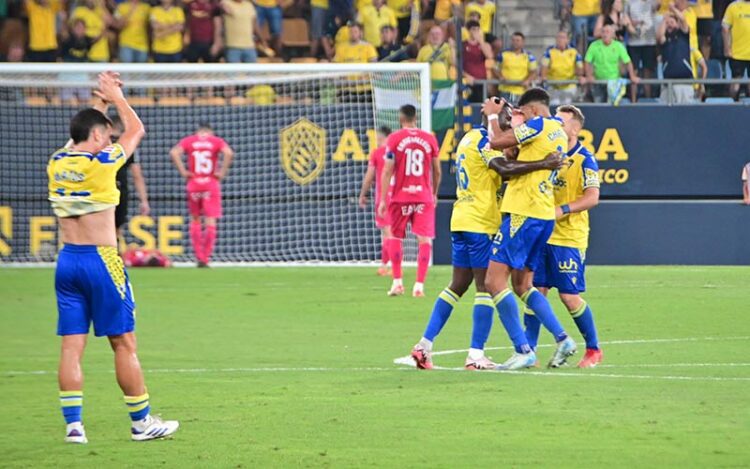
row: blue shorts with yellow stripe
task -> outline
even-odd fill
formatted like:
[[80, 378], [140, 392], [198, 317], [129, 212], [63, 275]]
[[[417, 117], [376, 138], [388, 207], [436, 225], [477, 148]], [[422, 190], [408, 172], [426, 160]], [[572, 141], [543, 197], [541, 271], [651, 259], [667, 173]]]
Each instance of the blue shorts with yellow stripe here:
[[492, 243], [492, 239], [490, 235], [484, 233], [466, 232], [451, 232], [452, 250], [452, 266], [462, 268], [480, 268], [484, 269], [488, 268], [489, 262], [489, 257]]
[[534, 270], [537, 265], [549, 238], [554, 228], [555, 220], [544, 220], [512, 214], [503, 217], [500, 229], [493, 241], [490, 260], [494, 262], [505, 264], [516, 270], [527, 268]]
[[97, 337], [119, 335], [133, 331], [135, 324], [135, 304], [129, 280], [122, 261], [115, 247], [86, 245], [72, 245], [66, 244], [60, 252], [55, 273], [55, 285], [58, 308], [58, 335], [87, 334], [93, 321], [94, 332]]
[[547, 244], [534, 272], [534, 287], [557, 288], [560, 293], [569, 294], [577, 294], [585, 292], [586, 288], [585, 281], [585, 251], [578, 248], [559, 246]]

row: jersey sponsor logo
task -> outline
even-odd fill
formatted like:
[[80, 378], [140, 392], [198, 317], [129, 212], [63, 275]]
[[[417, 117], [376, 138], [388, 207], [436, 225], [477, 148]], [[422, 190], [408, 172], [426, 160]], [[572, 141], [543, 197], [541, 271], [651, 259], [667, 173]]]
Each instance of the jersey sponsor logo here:
[[565, 134], [564, 134], [562, 129], [557, 129], [547, 135], [549, 141], [553, 141], [560, 138], [566, 138]]
[[54, 172], [54, 179], [59, 182], [62, 181], [76, 182], [79, 183], [85, 181], [85, 175], [82, 173], [70, 170], [63, 170], [60, 172]]
[[562, 261], [558, 262], [558, 269], [560, 273], [577, 273], [579, 267], [578, 263], [573, 259], [571, 258], [566, 261]]
[[514, 129], [515, 135], [518, 141], [523, 141], [537, 134], [538, 132], [536, 129], [532, 128], [525, 124], [522, 124]]
[[402, 215], [404, 216], [408, 216], [414, 213], [422, 214], [424, 212], [425, 204], [409, 204], [401, 207]]
[[288, 178], [300, 185], [306, 185], [316, 180], [324, 171], [326, 158], [326, 131], [306, 118], [300, 118], [292, 125], [285, 128], [280, 131], [281, 165]]

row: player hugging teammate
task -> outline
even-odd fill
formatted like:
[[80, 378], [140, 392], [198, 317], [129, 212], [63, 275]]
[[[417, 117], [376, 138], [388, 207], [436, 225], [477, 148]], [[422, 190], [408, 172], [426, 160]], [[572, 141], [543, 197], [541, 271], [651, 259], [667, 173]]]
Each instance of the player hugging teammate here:
[[[471, 346], [465, 367], [472, 370], [493, 369], [515, 370], [535, 366], [537, 362], [535, 351], [541, 324], [554, 335], [557, 347], [547, 366], [554, 368], [562, 366], [576, 350], [576, 344], [562, 328], [545, 296], [550, 287], [558, 288], [561, 299], [570, 312], [586, 341], [587, 354], [578, 366], [594, 366], [601, 361], [591, 310], [579, 295], [586, 289], [583, 275], [588, 233], [588, 209], [598, 204], [598, 169], [593, 156], [578, 143], [577, 138], [584, 122], [583, 114], [573, 106], [562, 106], [555, 117], [550, 114], [548, 93], [541, 89], [530, 89], [521, 96], [518, 109], [514, 110], [513, 128], [502, 129], [499, 120], [507, 112], [505, 100], [488, 99], [483, 106], [486, 126], [478, 127], [466, 134], [458, 146], [456, 159], [457, 197], [451, 221], [453, 278], [450, 286], [440, 293], [423, 337], [411, 352], [418, 368], [431, 369], [432, 342], [447, 321], [455, 304], [474, 280], [476, 291]], [[516, 352], [502, 365], [496, 365], [484, 355], [484, 345], [489, 335], [495, 308]], [[526, 304], [525, 332], [521, 324], [520, 312], [513, 292]], [[511, 177], [501, 203], [496, 196], [502, 180]], [[500, 151], [519, 148], [517, 161], [509, 161]]]

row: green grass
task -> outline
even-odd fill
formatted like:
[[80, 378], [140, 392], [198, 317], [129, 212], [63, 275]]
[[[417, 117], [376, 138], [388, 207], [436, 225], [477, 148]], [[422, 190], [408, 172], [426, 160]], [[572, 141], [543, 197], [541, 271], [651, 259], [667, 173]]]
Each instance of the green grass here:
[[[91, 338], [85, 359], [84, 419], [90, 443], [81, 447], [62, 444], [64, 424], [58, 406], [55, 373], [59, 342], [55, 335], [56, 317], [52, 269], [0, 269], [0, 391], [4, 406], [0, 423], [2, 466], [55, 467], [106, 467], [163, 465], [169, 467], [517, 467], [560, 466], [564, 467], [743, 466], [750, 464], [750, 367], [749, 268], [646, 267], [632, 268], [593, 267], [589, 270], [587, 298], [594, 309], [602, 341], [639, 340], [644, 342], [604, 345], [606, 368], [510, 374], [443, 371], [419, 372], [394, 365], [392, 359], [405, 355], [420, 337], [431, 309], [432, 299], [447, 282], [451, 271], [443, 267], [431, 270], [426, 299], [385, 298], [388, 281], [377, 278], [371, 268], [294, 268], [132, 270], [137, 303], [140, 354], [155, 411], [182, 423], [174, 439], [140, 444], [129, 441], [128, 417], [112, 372], [112, 358], [106, 340]], [[465, 349], [469, 342], [472, 300], [461, 302], [436, 344], [437, 349]], [[461, 367], [465, 352], [435, 357], [438, 366]], [[488, 346], [508, 346], [508, 339], [496, 320]], [[572, 322], [553, 301], [567, 329], [579, 337]], [[489, 354], [502, 361], [509, 350], [494, 350]], [[683, 366], [731, 363], [745, 366]], [[545, 361], [552, 349], [543, 347], [540, 356]]]

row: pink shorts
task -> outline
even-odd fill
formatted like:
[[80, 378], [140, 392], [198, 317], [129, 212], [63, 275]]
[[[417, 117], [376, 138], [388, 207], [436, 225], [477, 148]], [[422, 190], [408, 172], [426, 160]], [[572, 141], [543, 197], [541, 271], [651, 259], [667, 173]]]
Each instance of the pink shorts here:
[[388, 208], [388, 213], [390, 220], [390, 224], [393, 237], [400, 239], [405, 239], [407, 224], [411, 223], [411, 230], [414, 235], [423, 237], [434, 238], [435, 234], [435, 207], [433, 203], [409, 203], [391, 202]]
[[219, 218], [222, 216], [221, 193], [221, 189], [219, 181], [212, 177], [196, 177], [187, 182], [188, 209], [192, 217], [204, 216], [214, 218]]

